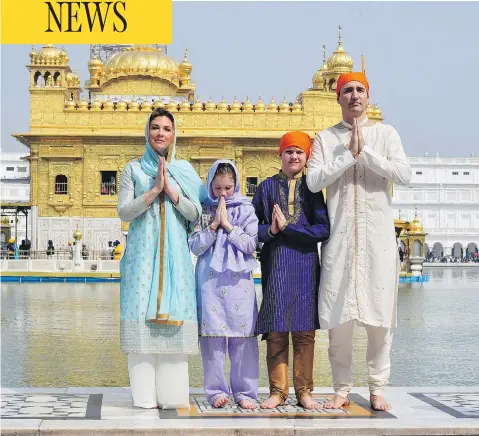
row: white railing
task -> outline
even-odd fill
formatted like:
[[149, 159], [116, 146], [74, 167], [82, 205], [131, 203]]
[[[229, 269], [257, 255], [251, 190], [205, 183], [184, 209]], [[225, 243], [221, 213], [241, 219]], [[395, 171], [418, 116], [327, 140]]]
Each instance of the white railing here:
[[254, 196], [254, 193], [255, 195], [257, 189], [257, 185], [251, 184], [247, 184], [246, 189], [246, 195], [249, 196]]
[[68, 194], [68, 182], [56, 182], [55, 185], [55, 194], [58, 195], [64, 195]]
[[101, 185], [101, 195], [117, 195], [116, 182], [102, 182]]
[[[44, 260], [54, 259], [57, 260], [73, 260], [74, 255], [74, 251], [66, 250], [58, 250], [54, 249], [53, 253], [47, 250], [17, 250], [15, 254], [4, 248], [2, 248], [0, 254], [0, 258], [5, 259], [21, 259]], [[106, 249], [104, 250], [83, 250], [81, 255], [83, 260], [114, 260], [115, 257], [112, 249]], [[122, 252], [119, 257], [117, 252], [116, 256], [121, 258]]]

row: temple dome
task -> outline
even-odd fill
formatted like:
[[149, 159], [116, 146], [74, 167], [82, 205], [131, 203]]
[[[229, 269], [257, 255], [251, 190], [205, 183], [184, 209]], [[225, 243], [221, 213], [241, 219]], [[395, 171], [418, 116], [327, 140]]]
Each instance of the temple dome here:
[[107, 60], [103, 67], [103, 71], [102, 75], [105, 80], [130, 75], [147, 75], [159, 77], [167, 80], [179, 87], [179, 65], [177, 61], [169, 56], [163, 53], [162, 49], [146, 46], [136, 45], [127, 48], [120, 52], [116, 53]]
[[39, 50], [38, 56], [46, 59], [50, 58], [51, 59], [59, 57], [61, 53], [59, 49], [51, 44], [48, 44], [43, 47]]
[[351, 57], [344, 49], [342, 45], [341, 30], [341, 26], [339, 29], [339, 35], [338, 46], [336, 50], [328, 59], [327, 64], [327, 68], [328, 72], [330, 72], [339, 74], [351, 72], [353, 68], [353, 61]]

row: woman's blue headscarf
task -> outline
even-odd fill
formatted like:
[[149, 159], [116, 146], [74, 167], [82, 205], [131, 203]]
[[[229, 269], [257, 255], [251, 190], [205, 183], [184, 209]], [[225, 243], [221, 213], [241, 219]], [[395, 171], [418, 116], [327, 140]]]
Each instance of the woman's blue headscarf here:
[[[206, 189], [201, 179], [188, 161], [184, 160], [176, 160], [176, 119], [173, 124], [174, 125], [175, 133], [173, 142], [169, 145], [168, 154], [166, 161], [166, 167], [169, 176], [174, 178], [181, 188], [188, 199], [194, 202], [199, 214], [201, 214], [201, 203], [206, 195]], [[145, 151], [141, 159], [141, 166], [144, 172], [151, 177], [156, 178], [159, 162], [159, 156], [155, 151], [149, 142], [150, 116], [145, 127]]]
[[[180, 243], [185, 232], [184, 221], [177, 218], [177, 213], [170, 199], [164, 198], [164, 217], [160, 214], [160, 231], [158, 237], [154, 238], [156, 256], [146, 319], [158, 322], [173, 323], [185, 321], [185, 294], [185, 289], [194, 288], [194, 276], [181, 269], [185, 267], [185, 262], [191, 263], [188, 246]], [[169, 147], [166, 168], [168, 175], [178, 186], [186, 197], [193, 202], [200, 217], [202, 209], [201, 204], [206, 196], [206, 187], [192, 166], [188, 161], [175, 159], [176, 149], [176, 132], [174, 140]], [[149, 142], [150, 117], [145, 125], [145, 151], [140, 161], [142, 170], [150, 177], [156, 178], [159, 164], [159, 157]], [[149, 229], [148, 224], [144, 223], [144, 236], [138, 236], [145, 240], [137, 242], [148, 244]], [[192, 230], [195, 223], [189, 223], [188, 229]], [[162, 233], [161, 229], [164, 225], [163, 240], [161, 238]], [[176, 123], [174, 125], [176, 131]]]

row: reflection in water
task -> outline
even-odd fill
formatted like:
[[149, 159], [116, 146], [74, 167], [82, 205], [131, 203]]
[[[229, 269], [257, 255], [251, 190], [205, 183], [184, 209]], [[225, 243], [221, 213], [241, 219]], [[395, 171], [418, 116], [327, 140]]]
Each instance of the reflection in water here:
[[[2, 306], [1, 334], [2, 344], [2, 366], [1, 385], [5, 387], [40, 386], [128, 386], [126, 359], [119, 346], [119, 284], [57, 284], [39, 284], [2, 284], [1, 302]], [[393, 343], [391, 384], [398, 386], [455, 385], [477, 385], [479, 381], [479, 367], [475, 356], [479, 355], [479, 338], [476, 331], [479, 320], [479, 268], [432, 268], [426, 272], [432, 277], [428, 283], [400, 284], [398, 303], [398, 324]], [[331, 386], [331, 375], [327, 353], [327, 332], [317, 332], [314, 380], [316, 386]], [[355, 385], [367, 385], [367, 378], [365, 358], [366, 348], [365, 329], [356, 329], [354, 337]], [[190, 359], [190, 385], [197, 387], [202, 386], [201, 358], [193, 355]], [[260, 341], [260, 386], [268, 386], [265, 360], [265, 343]]]

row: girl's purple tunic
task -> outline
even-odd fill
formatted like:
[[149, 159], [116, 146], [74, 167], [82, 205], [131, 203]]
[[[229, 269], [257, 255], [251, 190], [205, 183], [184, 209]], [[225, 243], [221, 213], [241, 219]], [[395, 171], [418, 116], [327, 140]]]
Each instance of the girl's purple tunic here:
[[241, 204], [227, 207], [228, 219], [234, 227], [230, 234], [217, 241], [221, 246], [216, 247], [217, 239], [224, 230], [219, 227], [215, 233], [209, 227], [215, 216], [216, 206], [205, 206], [201, 217], [189, 239], [190, 250], [198, 257], [196, 268], [197, 297], [199, 334], [206, 337], [249, 337], [254, 336], [254, 330], [258, 312], [251, 266], [255, 261], [252, 257], [257, 244], [258, 220], [251, 204]]

